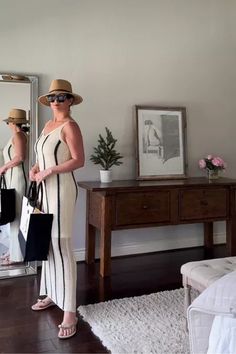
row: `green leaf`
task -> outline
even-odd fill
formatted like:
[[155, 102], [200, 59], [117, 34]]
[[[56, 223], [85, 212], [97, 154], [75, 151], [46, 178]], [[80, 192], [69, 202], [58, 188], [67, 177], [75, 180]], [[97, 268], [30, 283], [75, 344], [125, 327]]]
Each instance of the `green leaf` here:
[[104, 137], [100, 134], [99, 133], [98, 140], [98, 146], [93, 148], [94, 152], [93, 153], [90, 157], [90, 159], [94, 164], [98, 164], [102, 166], [102, 168], [107, 170], [109, 169], [114, 165], [120, 165], [124, 162], [120, 161], [124, 157], [119, 153], [117, 152], [115, 148], [117, 141], [113, 136], [110, 130], [106, 127], [105, 126], [106, 136]]

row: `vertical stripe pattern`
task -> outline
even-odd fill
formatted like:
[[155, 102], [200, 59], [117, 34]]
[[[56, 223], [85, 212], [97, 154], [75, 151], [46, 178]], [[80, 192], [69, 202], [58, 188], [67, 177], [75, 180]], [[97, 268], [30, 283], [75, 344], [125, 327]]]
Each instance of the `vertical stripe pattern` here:
[[[50, 176], [44, 181], [44, 189], [43, 202], [44, 210], [53, 214], [52, 239], [48, 260], [43, 262], [43, 266], [41, 278], [40, 295], [46, 295], [52, 299], [63, 311], [76, 312], [76, 282], [77, 278], [76, 269], [76, 264], [73, 253], [71, 242], [75, 203], [77, 194], [77, 188], [73, 173], [69, 172]], [[43, 170], [53, 166], [58, 165], [72, 158], [71, 157], [69, 149], [66, 143], [61, 140], [61, 131], [65, 123], [48, 134], [41, 134], [35, 145], [36, 155], [40, 170]]]
[[[23, 260], [22, 254], [20, 248], [18, 237], [19, 228], [20, 222], [21, 211], [22, 199], [23, 195], [25, 195], [27, 188], [27, 183], [26, 174], [28, 174], [28, 170], [26, 173], [26, 168], [28, 165], [28, 160], [26, 157], [26, 160], [18, 165], [14, 167], [7, 170], [6, 175], [6, 179], [7, 187], [15, 189], [16, 199], [16, 217], [14, 221], [10, 225], [9, 251], [10, 255], [10, 260], [17, 262], [22, 262]], [[11, 138], [6, 145], [3, 150], [4, 163], [7, 163], [13, 159], [15, 155], [15, 150], [13, 142], [13, 138]]]

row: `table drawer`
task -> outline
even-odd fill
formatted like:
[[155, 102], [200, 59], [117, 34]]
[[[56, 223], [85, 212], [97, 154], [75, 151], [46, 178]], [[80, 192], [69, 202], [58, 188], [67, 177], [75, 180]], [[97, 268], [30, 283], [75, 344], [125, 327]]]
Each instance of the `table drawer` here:
[[219, 188], [215, 189], [198, 189], [186, 190], [180, 191], [179, 205], [180, 221], [188, 220], [218, 218], [222, 218], [226, 217], [227, 213], [228, 197], [228, 190], [223, 188]]
[[122, 225], [132, 225], [167, 222], [170, 221], [170, 191], [161, 191], [159, 192], [155, 192], [121, 193], [117, 194], [116, 198], [115, 219], [115, 223], [117, 226]]

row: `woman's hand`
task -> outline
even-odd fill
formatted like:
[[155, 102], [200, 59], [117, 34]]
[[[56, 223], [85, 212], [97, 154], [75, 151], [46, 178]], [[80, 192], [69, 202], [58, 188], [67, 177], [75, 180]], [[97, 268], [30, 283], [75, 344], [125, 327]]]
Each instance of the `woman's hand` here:
[[43, 170], [38, 172], [34, 174], [34, 178], [35, 178], [34, 180], [38, 183], [39, 183], [45, 179], [52, 174], [52, 169], [48, 168], [50, 169]]
[[30, 181], [36, 181], [35, 177], [37, 173], [35, 170], [31, 169], [29, 173], [29, 177]]
[[1, 167], [0, 168], [0, 175], [5, 174], [6, 170], [7, 172], [7, 167], [3, 166]]
[[36, 181], [35, 177], [38, 172], [39, 172], [39, 168], [37, 164], [33, 166], [29, 172], [29, 177], [30, 181]]

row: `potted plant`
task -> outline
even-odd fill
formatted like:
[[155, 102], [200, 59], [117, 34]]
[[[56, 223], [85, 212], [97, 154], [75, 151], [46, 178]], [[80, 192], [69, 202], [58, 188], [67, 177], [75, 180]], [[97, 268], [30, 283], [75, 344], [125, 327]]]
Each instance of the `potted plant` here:
[[102, 168], [100, 171], [100, 178], [101, 182], [107, 183], [112, 181], [112, 174], [111, 167], [115, 165], [117, 166], [122, 164], [124, 162], [120, 161], [123, 157], [121, 154], [116, 151], [115, 147], [117, 140], [113, 136], [110, 130], [106, 127], [105, 126], [106, 134], [105, 139], [100, 133], [99, 136], [98, 143], [97, 147], [94, 147], [94, 153], [91, 155], [90, 160], [95, 164], [99, 164]]

